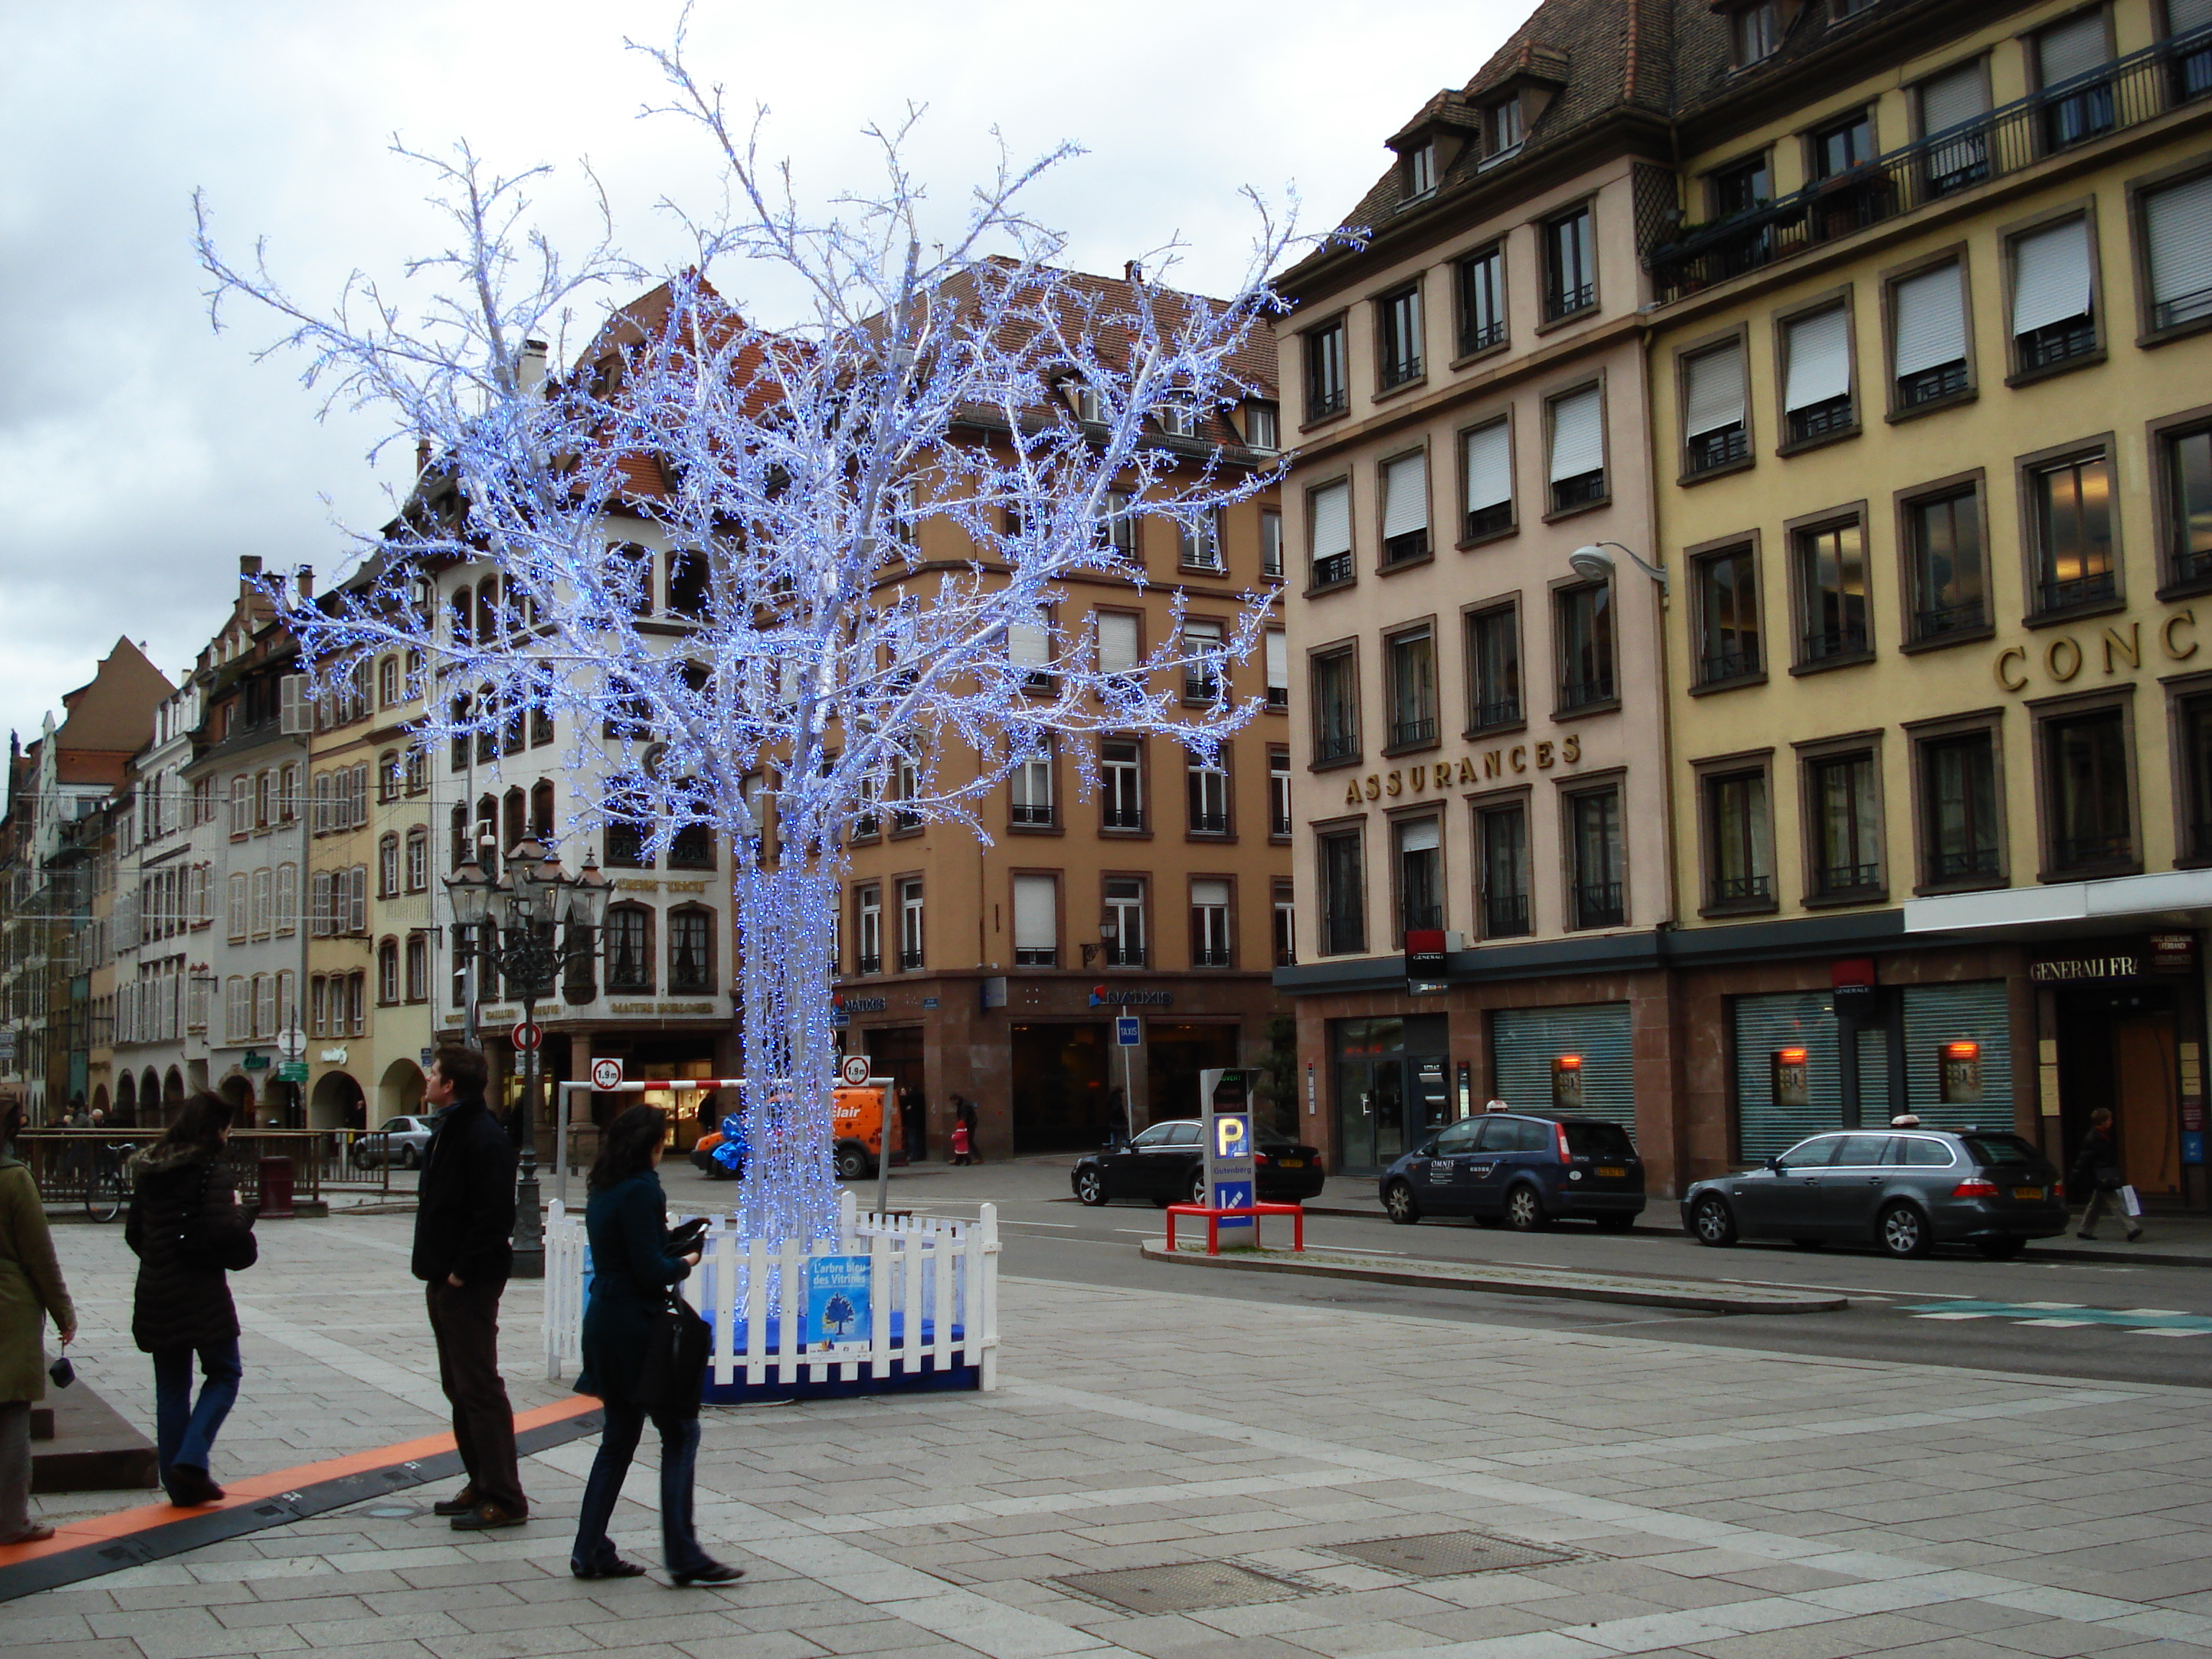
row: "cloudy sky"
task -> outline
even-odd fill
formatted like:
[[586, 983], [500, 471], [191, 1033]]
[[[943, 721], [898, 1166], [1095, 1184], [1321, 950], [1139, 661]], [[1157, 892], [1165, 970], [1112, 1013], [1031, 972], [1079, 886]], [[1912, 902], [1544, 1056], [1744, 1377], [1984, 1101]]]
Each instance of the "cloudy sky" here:
[[[589, 230], [576, 163], [586, 158], [609, 191], [624, 247], [652, 264], [680, 253], [657, 199], [695, 200], [713, 177], [691, 129], [637, 115], [659, 83], [622, 37], [665, 41], [678, 13], [673, 0], [607, 6], [562, 0], [0, 1], [0, 723], [29, 736], [122, 634], [174, 675], [222, 618], [240, 554], [332, 574], [355, 529], [379, 523], [405, 445], [373, 468], [366, 457], [384, 430], [369, 414], [320, 411], [294, 358], [253, 359], [274, 335], [267, 319], [235, 307], [214, 334], [190, 246], [191, 191], [205, 190], [221, 240], [240, 255], [265, 236], [271, 265], [301, 297], [333, 296], [349, 270], [389, 274], [430, 237], [419, 173], [388, 152], [393, 135], [427, 149], [464, 137], [501, 166], [558, 165], [538, 195], [556, 237]], [[1085, 149], [1030, 198], [1036, 216], [1068, 234], [1071, 262], [1103, 271], [1178, 236], [1189, 244], [1181, 283], [1202, 289], [1234, 284], [1255, 228], [1239, 189], [1303, 200], [1302, 223], [1318, 230], [1352, 204], [1388, 160], [1381, 141], [1440, 85], [1465, 81], [1527, 9], [1519, 0], [1294, 0], [1088, 5], [989, 0], [701, 0], [689, 53], [740, 108], [769, 106], [766, 152], [793, 158], [802, 191], [819, 196], [872, 181], [866, 127], [927, 104], [915, 170], [945, 201], [991, 166], [994, 125], [1018, 155], [1071, 141]], [[737, 295], [770, 321], [777, 296]]]

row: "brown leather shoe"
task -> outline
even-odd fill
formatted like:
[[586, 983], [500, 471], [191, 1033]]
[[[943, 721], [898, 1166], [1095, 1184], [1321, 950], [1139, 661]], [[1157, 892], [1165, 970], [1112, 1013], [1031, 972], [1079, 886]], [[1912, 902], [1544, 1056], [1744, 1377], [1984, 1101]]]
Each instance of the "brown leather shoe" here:
[[480, 1501], [473, 1483], [470, 1481], [453, 1498], [434, 1502], [432, 1512], [438, 1516], [451, 1517], [465, 1514], [478, 1506]]
[[467, 1513], [456, 1516], [450, 1523], [453, 1529], [470, 1531], [495, 1529], [519, 1527], [527, 1523], [527, 1514], [512, 1512], [494, 1503], [485, 1502], [476, 1506]]

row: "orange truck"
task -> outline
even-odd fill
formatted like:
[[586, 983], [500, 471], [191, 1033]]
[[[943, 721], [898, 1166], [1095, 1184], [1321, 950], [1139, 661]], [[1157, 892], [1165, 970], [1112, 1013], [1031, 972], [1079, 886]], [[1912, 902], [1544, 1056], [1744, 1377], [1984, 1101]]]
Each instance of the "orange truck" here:
[[[859, 1179], [875, 1176], [882, 1151], [886, 1104], [896, 1090], [894, 1079], [878, 1078], [859, 1085], [838, 1085], [834, 1091], [832, 1135], [833, 1165], [839, 1179]], [[710, 1157], [723, 1139], [719, 1129], [700, 1137], [691, 1152], [692, 1164], [711, 1177], [726, 1179], [743, 1172], [728, 1170]], [[893, 1116], [891, 1162], [896, 1167], [908, 1162], [899, 1123]]]

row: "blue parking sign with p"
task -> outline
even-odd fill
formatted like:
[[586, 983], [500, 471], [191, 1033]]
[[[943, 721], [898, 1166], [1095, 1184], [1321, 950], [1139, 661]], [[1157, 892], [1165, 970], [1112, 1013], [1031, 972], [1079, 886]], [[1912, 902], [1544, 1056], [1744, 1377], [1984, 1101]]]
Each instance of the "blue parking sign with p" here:
[[1251, 1150], [1249, 1118], [1243, 1114], [1223, 1114], [1215, 1117], [1215, 1156], [1221, 1160], [1242, 1159], [1249, 1156]]

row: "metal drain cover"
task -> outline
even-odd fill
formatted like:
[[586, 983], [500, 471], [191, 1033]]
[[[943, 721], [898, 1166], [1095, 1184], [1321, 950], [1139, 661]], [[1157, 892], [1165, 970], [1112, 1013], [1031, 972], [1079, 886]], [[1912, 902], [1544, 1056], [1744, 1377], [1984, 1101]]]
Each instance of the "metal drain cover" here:
[[1473, 1531], [1455, 1531], [1413, 1537], [1386, 1539], [1325, 1546], [1334, 1553], [1350, 1557], [1381, 1569], [1421, 1577], [1444, 1577], [1551, 1564], [1572, 1559], [1565, 1553]]
[[369, 1518], [387, 1519], [413, 1518], [422, 1512], [419, 1507], [385, 1504], [366, 1510], [362, 1514]]
[[1225, 1562], [1201, 1562], [1061, 1576], [1054, 1583], [1133, 1612], [1159, 1613], [1194, 1612], [1291, 1598], [1310, 1593], [1301, 1586]]

